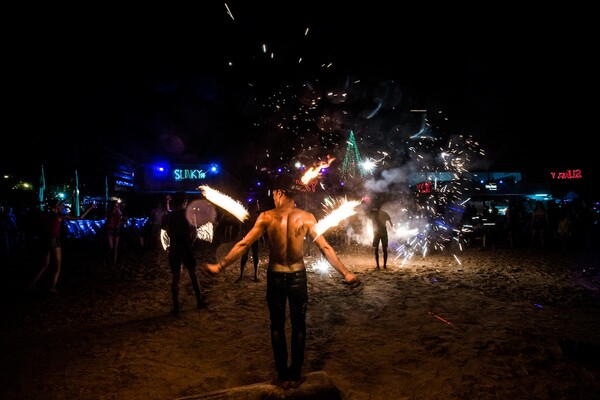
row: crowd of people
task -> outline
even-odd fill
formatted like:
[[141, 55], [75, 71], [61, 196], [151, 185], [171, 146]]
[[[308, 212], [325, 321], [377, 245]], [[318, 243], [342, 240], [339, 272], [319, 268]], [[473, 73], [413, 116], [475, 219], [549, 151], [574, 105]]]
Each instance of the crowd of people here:
[[468, 245], [479, 245], [484, 249], [499, 247], [518, 248], [530, 248], [534, 250], [547, 250], [556, 249], [569, 252], [590, 249], [592, 245], [593, 236], [598, 229], [598, 214], [584, 198], [573, 201], [558, 203], [554, 201], [529, 201], [514, 199], [509, 201], [504, 213], [500, 213], [495, 203], [491, 202], [478, 210], [473, 204], [467, 204], [458, 228], [468, 227], [464, 235]]
[[[203, 273], [209, 278], [235, 264], [241, 268], [237, 282], [243, 279], [246, 263], [251, 257], [253, 264], [253, 280], [258, 282], [258, 271], [260, 266], [259, 243], [263, 245], [268, 255], [266, 262], [266, 301], [269, 313], [272, 348], [276, 371], [274, 383], [285, 389], [297, 387], [303, 383], [302, 368], [304, 361], [308, 296], [305, 257], [306, 243], [314, 243], [329, 263], [343, 278], [343, 282], [353, 289], [361, 285], [359, 278], [347, 268], [324, 236], [316, 233], [316, 215], [296, 206], [295, 196], [300, 190], [291, 177], [281, 176], [272, 185], [271, 191], [274, 207], [262, 210], [257, 203], [250, 208], [249, 218], [236, 228], [230, 223], [224, 223], [214, 229], [223, 237], [215, 237], [214, 243], [218, 244], [227, 241], [234, 243], [230, 251], [218, 260], [213, 245], [211, 255], [197, 261], [193, 246], [197, 241], [197, 227], [192, 224], [186, 213], [190, 198], [185, 192], [178, 192], [155, 202], [142, 226], [128, 227], [128, 217], [123, 204], [118, 201], [111, 201], [102, 215], [103, 265], [115, 267], [119, 262], [119, 249], [126, 245], [122, 239], [135, 240], [140, 249], [167, 251], [167, 267], [171, 272], [172, 315], [180, 315], [179, 290], [182, 271], [186, 271], [195, 295], [197, 308], [202, 310], [208, 306], [197, 273]], [[482, 248], [491, 248], [504, 245], [509, 248], [529, 247], [535, 250], [556, 249], [571, 251], [590, 248], [593, 244], [598, 218], [595, 210], [584, 200], [559, 204], [553, 201], [528, 203], [512, 199], [502, 214], [492, 202], [479, 210], [472, 204], [467, 204], [461, 216], [460, 226], [472, 226], [472, 232], [479, 232]], [[48, 293], [57, 294], [61, 269], [64, 222], [85, 220], [96, 207], [93, 203], [80, 215], [73, 215], [66, 210], [64, 202], [54, 199], [49, 202], [47, 210], [29, 214], [29, 218], [18, 218], [11, 209], [2, 209], [2, 257], [7, 260], [20, 247], [35, 244], [40, 251], [39, 264], [29, 282], [28, 289], [32, 291], [42, 290], [39, 286], [47, 271], [53, 271], [46, 281]], [[373, 204], [363, 211], [373, 227], [372, 245], [375, 269], [387, 269], [389, 248], [388, 227], [395, 231], [393, 218], [384, 208], [385, 204]], [[288, 315], [292, 334], [286, 334]], [[129, 230], [138, 231], [134, 235]], [[290, 339], [289, 347], [286, 338]]]
[[[119, 263], [119, 251], [128, 248], [141, 248], [149, 250], [165, 250], [161, 238], [165, 217], [171, 212], [170, 195], [166, 195], [162, 198], [156, 199], [143, 217], [129, 217], [124, 202], [110, 201], [105, 207], [93, 204], [80, 216], [76, 218], [65, 208], [65, 204], [55, 199], [46, 205], [45, 209], [3, 206], [0, 210], [0, 258], [4, 264], [14, 263], [19, 252], [29, 251], [39, 248], [42, 241], [43, 221], [49, 213], [56, 213], [55, 207], [60, 205], [62, 217], [55, 228], [60, 230], [60, 238], [67, 240], [74, 238], [86, 238], [102, 243], [104, 250], [103, 265], [114, 266]], [[531, 248], [537, 250], [558, 250], [570, 252], [591, 248], [598, 235], [598, 212], [587, 199], [576, 199], [568, 202], [534, 201], [515, 198], [509, 201], [502, 213], [497, 211], [502, 208], [492, 201], [477, 208], [473, 203], [466, 203], [456, 227], [466, 247], [479, 246], [483, 249], [500, 247], [513, 248]], [[394, 229], [394, 223], [401, 222], [391, 220], [393, 204], [385, 203], [365, 209], [365, 221], [370, 220], [373, 227], [372, 242], [375, 268], [387, 267], [389, 244], [388, 229]], [[221, 213], [215, 229], [215, 243], [230, 242], [249, 231], [262, 209], [250, 204], [250, 218], [238, 226], [235, 219]], [[266, 244], [264, 237], [254, 243], [241, 257], [239, 281], [243, 278], [247, 261], [251, 260], [253, 268], [252, 279], [258, 280], [258, 243]]]
[[[268, 210], [261, 210], [257, 202], [245, 224], [238, 220], [239, 232], [227, 224], [221, 224], [221, 235], [229, 235], [227, 240], [237, 240], [229, 252], [218, 261], [216, 252], [210, 257], [197, 261], [193, 243], [197, 241], [196, 228], [186, 213], [190, 199], [185, 192], [177, 192], [165, 202], [157, 202], [147, 218], [144, 244], [150, 249], [157, 249], [162, 242], [161, 236], [166, 232], [167, 263], [172, 275], [170, 288], [172, 296], [172, 314], [177, 317], [180, 313], [179, 291], [182, 269], [186, 270], [195, 295], [198, 310], [205, 308], [207, 304], [197, 273], [204, 273], [207, 278], [218, 274], [222, 269], [239, 262], [241, 280], [247, 259], [252, 256], [254, 267], [253, 281], [258, 281], [259, 256], [258, 246], [260, 241], [267, 244], [268, 259], [266, 267], [267, 279], [266, 297], [269, 314], [273, 355], [276, 368], [276, 377], [273, 383], [284, 389], [295, 388], [303, 383], [302, 367], [304, 363], [308, 293], [306, 264], [304, 259], [306, 252], [305, 247], [307, 243], [314, 243], [332, 266], [343, 278], [343, 282], [353, 289], [361, 285], [359, 278], [347, 268], [323, 235], [316, 233], [317, 218], [311, 213], [296, 206], [295, 195], [302, 190], [292, 177], [283, 175], [276, 179], [271, 188], [274, 207]], [[27, 288], [31, 291], [41, 291], [42, 278], [50, 269], [53, 273], [46, 292], [57, 294], [61, 268], [62, 252], [63, 222], [83, 220], [97, 207], [93, 203], [80, 215], [70, 214], [62, 201], [53, 198], [48, 205], [48, 209], [37, 214], [35, 233], [41, 254], [40, 266]], [[105, 239], [105, 250], [102, 265], [115, 267], [119, 261], [119, 249], [127, 218], [122, 203], [112, 200], [107, 206], [104, 214], [103, 235]], [[288, 314], [291, 327], [291, 335], [286, 335], [286, 322]], [[289, 357], [286, 336], [290, 338]]]

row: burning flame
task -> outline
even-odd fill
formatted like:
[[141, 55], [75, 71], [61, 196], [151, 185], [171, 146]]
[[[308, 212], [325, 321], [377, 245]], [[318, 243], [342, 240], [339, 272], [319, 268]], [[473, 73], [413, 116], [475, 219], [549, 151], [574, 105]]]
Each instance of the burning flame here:
[[249, 212], [244, 208], [242, 204], [234, 200], [228, 196], [206, 185], [199, 186], [199, 188], [206, 199], [212, 203], [231, 213], [235, 217], [242, 222], [249, 217]]
[[343, 220], [357, 213], [355, 209], [362, 201], [344, 201], [340, 206], [318, 222], [315, 227], [317, 233], [317, 237], [324, 233], [328, 229], [339, 224]]
[[327, 169], [336, 158], [334, 157], [328, 157], [328, 161], [320, 161], [318, 166], [314, 167], [310, 167], [301, 178], [301, 182], [305, 185], [308, 185], [311, 180], [315, 178], [320, 174], [322, 169]]

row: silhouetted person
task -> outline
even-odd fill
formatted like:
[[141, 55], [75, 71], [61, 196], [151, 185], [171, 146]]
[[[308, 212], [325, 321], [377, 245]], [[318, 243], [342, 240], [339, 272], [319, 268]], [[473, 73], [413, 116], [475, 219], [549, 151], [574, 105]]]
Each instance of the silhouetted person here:
[[61, 229], [63, 220], [77, 220], [84, 219], [87, 214], [96, 207], [94, 203], [83, 213], [79, 217], [64, 213], [65, 207], [63, 202], [53, 198], [49, 203], [49, 211], [43, 214], [40, 223], [40, 241], [44, 254], [41, 267], [29, 286], [29, 290], [33, 290], [44, 273], [53, 260], [55, 268], [50, 288], [50, 293], [58, 293], [57, 285], [60, 274], [62, 259], [61, 234]]
[[16, 215], [12, 211], [12, 207], [5, 208], [0, 205], [0, 256], [5, 257], [12, 255], [17, 244], [18, 228]]
[[[236, 283], [242, 280], [244, 273], [245, 267], [249, 257], [251, 251], [252, 255], [254, 270], [254, 274], [253, 281], [258, 282], [259, 253], [259, 240], [257, 240], [251, 244], [249, 249], [242, 255], [240, 262], [240, 275], [236, 282]], [[255, 223], [260, 212], [259, 207], [253, 206], [249, 213], [249, 217], [243, 222], [242, 229], [242, 234], [245, 235], [251, 230]]]
[[511, 248], [519, 247], [521, 240], [522, 233], [523, 227], [523, 211], [521, 205], [518, 201], [514, 200], [510, 200], [506, 213], [508, 236], [508, 243]]
[[193, 252], [192, 246], [196, 233], [195, 228], [191, 225], [186, 217], [186, 208], [189, 200], [184, 192], [177, 192], [172, 198], [170, 202], [172, 210], [165, 218], [165, 225], [167, 233], [169, 237], [168, 261], [172, 274], [172, 299], [173, 305], [172, 314], [177, 315], [180, 313], [179, 299], [179, 283], [181, 275], [181, 267], [182, 265], [187, 269], [196, 298], [198, 310], [206, 306], [203, 295], [202, 295], [196, 271], [196, 261]]
[[545, 246], [545, 242], [548, 230], [549, 222], [547, 213], [544, 205], [541, 201], [537, 201], [534, 210], [532, 214], [531, 229], [531, 244], [534, 248], [539, 245], [542, 250]]
[[[301, 188], [292, 177], [283, 175], [278, 177], [272, 187], [272, 192], [275, 208], [261, 213], [253, 227], [218, 263], [205, 265], [205, 269], [213, 274], [232, 264], [244, 254], [252, 244], [266, 232], [269, 239], [269, 259], [267, 273], [267, 292], [266, 297], [269, 310], [272, 347], [277, 374], [276, 384], [285, 389], [297, 387], [303, 382], [301, 373], [304, 360], [306, 332], [306, 312], [308, 301], [307, 279], [306, 268], [303, 256], [305, 239], [308, 234], [334, 269], [344, 276], [346, 282], [352, 288], [359, 286], [361, 282], [356, 275], [347, 270], [323, 235], [318, 235], [315, 229], [316, 217], [311, 213], [295, 207], [294, 196]], [[288, 364], [288, 350], [286, 338], [286, 308], [288, 304], [291, 326], [291, 364]]]
[[151, 209], [148, 221], [149, 228], [148, 237], [148, 247], [152, 249], [161, 248], [161, 241], [160, 237], [161, 233], [161, 229], [164, 223], [164, 219], [168, 212], [166, 208], [161, 201], [157, 201], [152, 209]]
[[379, 246], [381, 243], [383, 258], [383, 268], [387, 270], [388, 250], [388, 236], [387, 225], [389, 224], [392, 229], [393, 227], [390, 215], [380, 208], [374, 207], [369, 214], [369, 218], [371, 219], [373, 227], [373, 242], [372, 242], [376, 264], [376, 269], [380, 270], [379, 251]]
[[110, 265], [115, 266], [117, 262], [118, 251], [120, 239], [124, 223], [124, 216], [119, 202], [113, 199], [109, 204], [108, 211], [105, 220], [105, 229], [107, 241], [107, 249], [104, 258], [104, 264], [109, 261]]

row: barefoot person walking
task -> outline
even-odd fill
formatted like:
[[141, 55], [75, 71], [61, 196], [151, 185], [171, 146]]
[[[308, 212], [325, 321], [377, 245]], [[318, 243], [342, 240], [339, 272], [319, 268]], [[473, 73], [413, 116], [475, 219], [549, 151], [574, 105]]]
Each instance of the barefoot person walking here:
[[379, 251], [379, 243], [382, 247], [383, 259], [383, 269], [387, 269], [388, 251], [388, 234], [387, 227], [388, 223], [393, 230], [393, 224], [390, 215], [385, 211], [378, 207], [374, 207], [371, 211], [369, 215], [372, 221], [373, 227], [373, 239], [372, 243], [376, 265], [376, 270], [380, 270]]
[[49, 201], [49, 211], [44, 214], [41, 221], [40, 232], [40, 240], [44, 250], [41, 266], [38, 272], [30, 284], [28, 289], [34, 290], [38, 282], [52, 262], [54, 263], [54, 272], [49, 291], [54, 294], [58, 293], [57, 285], [61, 270], [62, 259], [61, 232], [61, 228], [64, 220], [77, 220], [84, 219], [88, 213], [97, 206], [93, 203], [84, 213], [79, 216], [74, 216], [65, 212], [65, 204], [56, 198]]
[[[269, 241], [269, 258], [267, 270], [267, 292], [266, 297], [269, 310], [272, 347], [277, 374], [276, 384], [285, 389], [298, 387], [303, 381], [301, 372], [304, 361], [306, 332], [306, 313], [308, 298], [306, 266], [303, 258], [305, 238], [308, 234], [334, 269], [344, 276], [345, 282], [352, 288], [359, 286], [361, 282], [356, 275], [349, 271], [323, 236], [315, 232], [316, 219], [314, 214], [295, 207], [294, 196], [301, 188], [290, 176], [280, 175], [272, 186], [272, 192], [275, 208], [261, 213], [253, 227], [217, 264], [207, 264], [203, 266], [210, 274], [215, 274], [232, 264], [244, 254], [252, 244], [266, 233]], [[291, 363], [289, 366], [285, 327], [286, 323], [286, 305], [288, 301], [291, 326]]]

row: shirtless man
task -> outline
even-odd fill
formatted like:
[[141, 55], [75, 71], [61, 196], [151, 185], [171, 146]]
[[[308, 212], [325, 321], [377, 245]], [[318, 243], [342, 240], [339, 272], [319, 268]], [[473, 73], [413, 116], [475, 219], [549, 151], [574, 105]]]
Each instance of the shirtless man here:
[[[212, 274], [216, 274], [222, 269], [232, 264], [244, 254], [252, 244], [266, 232], [269, 239], [269, 258], [267, 272], [267, 302], [269, 310], [272, 347], [277, 373], [276, 384], [285, 389], [298, 387], [303, 381], [301, 371], [304, 360], [306, 331], [306, 310], [308, 299], [306, 267], [303, 259], [305, 238], [308, 234], [334, 269], [342, 275], [351, 289], [362, 284], [357, 276], [347, 269], [323, 235], [317, 235], [315, 228], [317, 221], [312, 213], [296, 208], [293, 196], [302, 189], [291, 176], [281, 175], [276, 180], [272, 190], [275, 208], [261, 213], [253, 227], [217, 264], [206, 264], [205, 269]], [[291, 329], [291, 364], [289, 367], [285, 328], [286, 304], [289, 300]]]
[[374, 233], [372, 245], [374, 250], [374, 255], [376, 263], [376, 269], [380, 270], [379, 253], [379, 244], [381, 243], [383, 255], [383, 269], [387, 269], [388, 251], [388, 238], [387, 225], [389, 224], [393, 230], [393, 224], [390, 215], [385, 211], [379, 208], [373, 208], [369, 215], [372, 220]]

